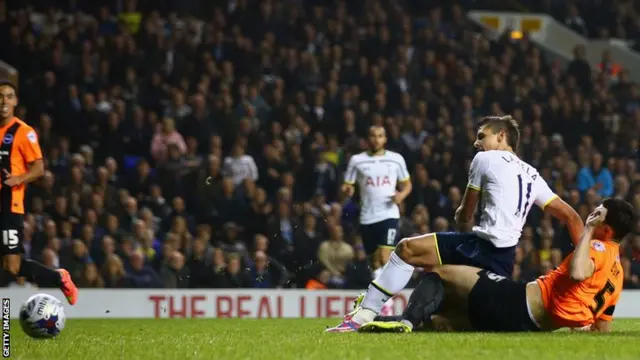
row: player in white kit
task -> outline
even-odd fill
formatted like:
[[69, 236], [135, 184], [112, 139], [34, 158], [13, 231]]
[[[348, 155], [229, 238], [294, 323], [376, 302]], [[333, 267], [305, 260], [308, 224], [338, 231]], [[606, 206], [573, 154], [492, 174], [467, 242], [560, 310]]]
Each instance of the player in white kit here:
[[[354, 155], [349, 160], [342, 189], [343, 193], [349, 197], [353, 196], [357, 183], [361, 202], [360, 213], [360, 232], [365, 250], [369, 256], [374, 270], [373, 278], [377, 277], [388, 260], [397, 242], [400, 213], [398, 206], [410, 193], [412, 189], [410, 177], [404, 158], [400, 154], [384, 149], [387, 140], [384, 128], [379, 126], [372, 126], [369, 130], [369, 151]], [[388, 300], [381, 312], [386, 315], [391, 311], [392, 302]]]
[[461, 230], [468, 232], [482, 191], [481, 215], [479, 224], [473, 227], [471, 232], [432, 233], [401, 240], [381, 273], [370, 285], [364, 297], [357, 302], [355, 310], [345, 316], [344, 321], [336, 327], [326, 330], [330, 332], [355, 332], [361, 325], [373, 321], [385, 301], [403, 289], [411, 278], [415, 267], [431, 268], [444, 264], [467, 265], [481, 268], [506, 277], [511, 277], [515, 258], [515, 250], [530, 209], [535, 204], [551, 215], [567, 225], [573, 242], [577, 244], [583, 229], [583, 223], [578, 214], [552, 191], [537, 170], [516, 156], [520, 136], [517, 122], [510, 116], [498, 117], [485, 117], [479, 129], [475, 145], [480, 151], [474, 158], [470, 167], [468, 184], [461, 205], [456, 211], [455, 220]]

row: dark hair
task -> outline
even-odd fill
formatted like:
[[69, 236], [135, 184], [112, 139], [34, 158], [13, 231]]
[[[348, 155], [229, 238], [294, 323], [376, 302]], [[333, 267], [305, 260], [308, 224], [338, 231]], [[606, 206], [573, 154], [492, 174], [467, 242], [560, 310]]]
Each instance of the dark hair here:
[[16, 85], [12, 82], [8, 80], [0, 80], [0, 87], [5, 86], [12, 88], [17, 95], [17, 89]]
[[491, 116], [483, 117], [480, 122], [480, 127], [485, 126], [491, 129], [494, 134], [504, 130], [506, 133], [507, 144], [512, 147], [515, 152], [517, 152], [519, 146], [520, 138], [520, 133], [519, 126], [516, 120], [512, 116], [509, 115], [505, 116]]
[[614, 232], [614, 238], [619, 241], [620, 241], [632, 231], [635, 224], [634, 217], [634, 209], [632, 205], [624, 200], [608, 198], [603, 201], [603, 205], [607, 210], [607, 214], [604, 223], [612, 228]]

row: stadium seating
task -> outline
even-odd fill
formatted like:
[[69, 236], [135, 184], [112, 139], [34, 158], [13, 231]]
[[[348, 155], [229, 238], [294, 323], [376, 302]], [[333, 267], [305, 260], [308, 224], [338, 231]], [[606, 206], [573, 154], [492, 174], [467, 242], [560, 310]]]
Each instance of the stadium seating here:
[[[627, 198], [640, 210], [640, 181], [636, 152], [640, 130], [639, 86], [622, 75], [615, 79], [577, 58], [565, 66], [547, 59], [547, 54], [527, 39], [503, 37], [493, 40], [465, 16], [467, 9], [447, 2], [330, 1], [239, 1], [201, 2], [183, 0], [179, 8], [171, 8], [168, 1], [123, 2], [123, 8], [100, 7], [100, 2], [79, 2], [83, 8], [14, 5], [1, 16], [5, 63], [19, 73], [20, 117], [38, 129], [46, 160], [47, 175], [28, 190], [27, 255], [51, 266], [67, 268], [80, 287], [179, 288], [364, 288], [371, 277], [357, 231], [357, 201], [342, 200], [337, 191], [349, 156], [363, 149], [367, 126], [378, 123], [388, 128], [389, 148], [404, 154], [413, 177], [414, 190], [403, 206], [402, 236], [453, 229], [453, 217], [465, 186], [477, 118], [489, 114], [513, 114], [522, 126], [521, 156], [539, 169], [549, 184], [585, 217], [604, 196]], [[533, 211], [519, 246], [515, 278], [530, 279], [556, 266], [570, 248], [565, 229]], [[622, 246], [627, 288], [640, 286], [640, 235], [635, 233]], [[317, 260], [323, 242], [345, 243], [351, 248], [352, 260], [339, 266]], [[585, 33], [601, 28], [583, 8]]]

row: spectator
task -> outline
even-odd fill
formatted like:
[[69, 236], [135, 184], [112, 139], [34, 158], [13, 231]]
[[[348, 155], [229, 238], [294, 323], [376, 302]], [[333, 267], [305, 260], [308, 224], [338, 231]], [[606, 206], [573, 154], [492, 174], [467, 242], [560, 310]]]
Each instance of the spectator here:
[[[626, 198], [640, 208], [640, 190], [635, 151], [640, 141], [640, 98], [637, 86], [611, 52], [602, 52], [599, 67], [588, 66], [583, 47], [576, 48], [569, 67], [548, 60], [548, 54], [525, 36], [517, 42], [507, 36], [490, 40], [463, 16], [468, 7], [438, 2], [370, 2], [370, 6], [352, 6], [351, 2], [325, 2], [314, 7], [275, 0], [270, 7], [272, 17], [266, 29], [259, 16], [260, 7], [234, 6], [191, 14], [186, 7], [133, 4], [111, 9], [96, 2], [82, 3], [82, 16], [36, 2], [1, 2], [7, 16], [0, 21], [7, 30], [5, 59], [19, 71], [20, 107], [16, 114], [37, 129], [43, 147], [47, 170], [44, 177], [28, 187], [25, 241], [26, 255], [52, 266], [69, 265], [77, 284], [100, 286], [92, 267], [98, 267], [105, 287], [166, 286], [160, 281], [168, 277], [171, 287], [305, 287], [312, 277], [329, 287], [354, 287], [370, 276], [357, 238], [358, 201], [341, 202], [337, 189], [350, 156], [366, 149], [366, 129], [372, 124], [386, 126], [389, 149], [402, 153], [412, 171], [414, 190], [402, 208], [401, 235], [451, 230], [455, 209], [461, 200], [480, 115], [511, 113], [520, 122], [522, 134], [521, 157], [536, 166], [553, 189], [584, 217], [605, 195]], [[524, 1], [591, 36], [632, 36], [637, 33], [635, 15], [627, 2], [581, 2], [569, 4]], [[529, 281], [572, 249], [562, 225], [548, 221], [541, 211], [533, 210], [521, 237], [515, 276]], [[637, 287], [637, 244], [628, 239], [621, 255], [627, 273], [626, 286]], [[178, 33], [191, 28], [199, 30], [186, 38]], [[96, 23], [96, 27], [84, 27], [80, 18]], [[328, 266], [329, 280], [316, 267]], [[190, 275], [179, 281], [175, 275], [184, 271]]]
[[254, 260], [253, 264], [250, 268], [249, 274], [250, 274], [252, 286], [250, 287], [257, 288], [272, 288], [281, 287], [282, 284], [278, 283], [273, 271], [268, 260], [268, 256], [262, 251], [258, 251], [254, 253]]
[[328, 289], [328, 284], [331, 278], [331, 274], [329, 270], [322, 268], [320, 271], [308, 280], [305, 287], [308, 290], [324, 290]]
[[168, 254], [168, 263], [164, 264], [160, 270], [160, 274], [165, 288], [187, 288], [189, 284], [189, 277], [188, 268], [185, 267], [185, 259], [183, 254], [177, 251], [173, 251]]
[[571, 3], [568, 7], [568, 15], [565, 20], [565, 24], [570, 28], [576, 32], [586, 37], [588, 36], [587, 26], [586, 23], [579, 13], [578, 7]]
[[227, 266], [227, 263], [225, 257], [225, 251], [221, 248], [215, 248], [211, 254], [211, 259], [210, 264], [208, 268], [208, 275], [205, 279], [205, 287], [210, 287], [219, 288], [224, 287], [225, 283], [225, 275], [224, 271]]
[[614, 191], [614, 183], [610, 170], [603, 166], [602, 154], [596, 153], [592, 156], [591, 166], [580, 169], [578, 176], [578, 187], [583, 193], [590, 189], [595, 189], [598, 195], [602, 197], [609, 197], [613, 195]]
[[152, 140], [151, 151], [153, 158], [157, 164], [162, 164], [167, 160], [170, 146], [173, 145], [177, 147], [176, 151], [181, 155], [185, 153], [187, 149], [185, 141], [183, 137], [176, 129], [174, 120], [167, 117], [163, 119], [162, 127], [158, 126]]
[[131, 270], [129, 273], [133, 285], [138, 288], [162, 288], [162, 281], [157, 273], [149, 266], [145, 264], [145, 256], [141, 250], [136, 250], [130, 257], [130, 262]]
[[83, 276], [78, 286], [85, 288], [104, 288], [104, 282], [102, 278], [99, 274], [96, 265], [91, 263], [85, 267]]
[[243, 139], [236, 142], [233, 147], [231, 155], [224, 159], [223, 173], [226, 177], [230, 177], [233, 181], [234, 185], [238, 186], [240, 184], [247, 178], [257, 182], [258, 178], [258, 170], [255, 162], [252, 156], [246, 154], [245, 152], [246, 144], [243, 142], [247, 141]]
[[305, 270], [315, 263], [321, 240], [320, 241], [321, 235], [319, 231], [316, 217], [309, 213], [304, 216], [303, 225], [304, 226], [298, 227], [294, 236], [294, 250], [292, 256], [294, 260], [294, 264], [290, 268], [294, 270], [298, 277], [297, 282], [298, 286], [303, 286], [309, 274]]
[[330, 239], [323, 242], [320, 246], [318, 252], [318, 258], [321, 264], [327, 268], [331, 274], [331, 283], [337, 284], [341, 284], [345, 282], [345, 275], [347, 267], [354, 257], [354, 250], [350, 245], [344, 242], [343, 235], [343, 230], [341, 226], [337, 225], [333, 225], [330, 231]]
[[345, 274], [346, 278], [346, 283], [345, 287], [351, 289], [361, 289], [366, 288], [373, 278], [366, 254], [362, 245], [356, 245], [355, 257], [351, 265], [348, 266]]
[[253, 250], [254, 259], [256, 255], [262, 253], [266, 254], [269, 272], [274, 279], [277, 283], [276, 287], [281, 287], [287, 284], [290, 280], [290, 276], [285, 266], [277, 260], [268, 255], [267, 251], [269, 247], [269, 239], [265, 236], [261, 234], [257, 234], [254, 238], [254, 243]]
[[[200, 237], [194, 240], [191, 249], [189, 258], [187, 262], [187, 266], [190, 271], [189, 287], [193, 288], [199, 288], [207, 286], [208, 277], [210, 273], [207, 263], [207, 259], [210, 259], [212, 251], [205, 240]], [[165, 239], [165, 244], [169, 244], [169, 239]], [[171, 246], [172, 250], [175, 247]]]
[[580, 45], [575, 48], [573, 52], [574, 54], [574, 59], [570, 62], [567, 70], [567, 74], [573, 76], [577, 80], [580, 87], [584, 94], [589, 94], [591, 91], [592, 82], [591, 84], [591, 68], [589, 64], [586, 60], [586, 50], [584, 46]]
[[124, 266], [122, 261], [118, 255], [113, 254], [109, 256], [106, 260], [102, 270], [106, 288], [125, 288], [134, 286], [132, 279], [126, 274]]
[[229, 256], [227, 261], [228, 265], [225, 271], [225, 288], [249, 288], [253, 287], [252, 279], [248, 272], [244, 271], [241, 267], [241, 258], [238, 256], [233, 254]]

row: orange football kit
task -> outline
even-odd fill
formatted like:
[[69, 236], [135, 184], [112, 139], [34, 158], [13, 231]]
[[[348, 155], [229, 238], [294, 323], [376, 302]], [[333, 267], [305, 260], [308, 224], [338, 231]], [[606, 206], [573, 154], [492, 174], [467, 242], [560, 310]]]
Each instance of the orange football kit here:
[[596, 320], [611, 321], [623, 287], [623, 272], [619, 254], [619, 244], [612, 241], [591, 240], [590, 249], [590, 256], [595, 266], [593, 276], [580, 282], [576, 282], [569, 277], [570, 264], [573, 254], [566, 257], [559, 267], [536, 280], [541, 289], [544, 307], [547, 313], [558, 327], [580, 328], [593, 324]]

